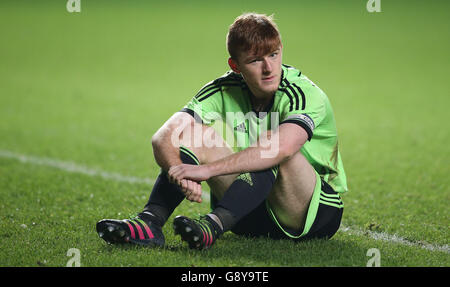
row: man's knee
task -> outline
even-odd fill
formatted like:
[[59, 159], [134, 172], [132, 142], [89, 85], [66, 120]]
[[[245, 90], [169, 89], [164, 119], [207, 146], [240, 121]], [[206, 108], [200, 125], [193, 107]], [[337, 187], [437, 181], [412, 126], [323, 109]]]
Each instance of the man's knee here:
[[193, 122], [186, 125], [182, 130], [179, 136], [179, 140], [181, 145], [192, 148], [196, 148], [209, 147], [217, 146], [217, 140], [218, 136], [213, 128], [199, 123]]
[[233, 153], [232, 149], [228, 145], [223, 139], [221, 135], [212, 127], [194, 122], [185, 126], [185, 127], [180, 134], [179, 139], [179, 145], [183, 146], [191, 150], [199, 159], [201, 164], [209, 163], [227, 156]]
[[309, 162], [305, 157], [300, 151], [298, 151], [281, 163], [279, 164], [278, 173], [282, 175], [291, 175], [289, 174], [299, 175], [303, 174], [307, 172], [312, 175], [313, 168]]

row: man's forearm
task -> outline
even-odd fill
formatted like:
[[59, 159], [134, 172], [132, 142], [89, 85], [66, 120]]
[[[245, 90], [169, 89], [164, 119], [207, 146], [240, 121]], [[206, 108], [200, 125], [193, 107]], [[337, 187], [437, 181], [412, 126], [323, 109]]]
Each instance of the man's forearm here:
[[265, 150], [259, 147], [250, 147], [242, 151], [231, 155], [214, 162], [210, 163], [206, 165], [209, 171], [211, 177], [222, 175], [240, 173], [258, 171], [267, 169], [277, 165], [285, 159], [283, 155], [279, 153], [275, 156], [266, 158], [261, 156], [261, 152]]
[[294, 124], [284, 124], [276, 131], [270, 131], [263, 135], [258, 141], [256, 147], [250, 147], [240, 152], [231, 155], [207, 165], [208, 170], [212, 177], [220, 175], [240, 173], [258, 171], [267, 169], [277, 165], [286, 160], [301, 148], [307, 139], [307, 135], [306, 131]]

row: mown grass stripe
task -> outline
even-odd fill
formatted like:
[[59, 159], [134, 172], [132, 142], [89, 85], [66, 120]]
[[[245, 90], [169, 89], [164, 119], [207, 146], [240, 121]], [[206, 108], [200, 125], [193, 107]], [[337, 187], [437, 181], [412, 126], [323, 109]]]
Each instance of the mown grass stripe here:
[[[0, 150], [0, 158], [14, 159], [24, 163], [43, 166], [51, 167], [68, 172], [84, 174], [90, 176], [97, 176], [107, 180], [111, 180], [130, 183], [140, 183], [153, 185], [155, 181], [154, 179], [126, 176], [116, 173], [107, 172], [99, 169], [94, 169], [68, 161], [64, 161], [45, 157], [39, 157], [20, 154], [6, 150]], [[367, 230], [363, 230], [356, 227], [352, 227], [341, 225], [339, 232], [343, 232], [360, 236], [367, 236], [375, 240], [383, 241], [408, 246], [419, 247], [430, 251], [450, 253], [450, 249], [448, 244], [442, 245], [433, 244], [425, 242], [413, 242], [395, 234], [394, 235], [383, 232], [378, 232]], [[203, 192], [202, 196], [205, 201], [209, 201], [210, 199], [209, 193]]]

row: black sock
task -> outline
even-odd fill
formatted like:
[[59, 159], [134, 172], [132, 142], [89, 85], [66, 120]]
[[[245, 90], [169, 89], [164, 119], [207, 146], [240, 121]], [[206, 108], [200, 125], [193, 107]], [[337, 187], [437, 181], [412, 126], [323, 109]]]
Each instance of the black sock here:
[[224, 232], [229, 230], [241, 219], [248, 214], [266, 199], [275, 181], [277, 168], [272, 168], [266, 170], [241, 174], [231, 185], [224, 195], [222, 199], [218, 201], [217, 206], [211, 213], [217, 216], [220, 220], [222, 224]]
[[[147, 213], [150, 212], [156, 224], [163, 226], [174, 210], [183, 200], [185, 197], [178, 185], [169, 182], [167, 173], [161, 170], [161, 172], [156, 180], [149, 198], [148, 202], [145, 206], [143, 212]], [[183, 163], [187, 164], [198, 165], [198, 160], [193, 153], [184, 147], [180, 147], [180, 158]]]

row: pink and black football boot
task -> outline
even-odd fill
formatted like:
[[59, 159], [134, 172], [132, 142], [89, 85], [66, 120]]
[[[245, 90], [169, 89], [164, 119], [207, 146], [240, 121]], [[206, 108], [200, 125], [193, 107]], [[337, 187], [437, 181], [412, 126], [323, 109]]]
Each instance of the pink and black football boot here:
[[113, 219], [104, 219], [96, 223], [96, 229], [99, 236], [101, 238], [110, 244], [133, 244], [151, 247], [162, 247], [165, 243], [165, 239], [162, 231], [162, 227], [152, 221], [152, 216], [145, 211], [130, 219], [119, 220]]

